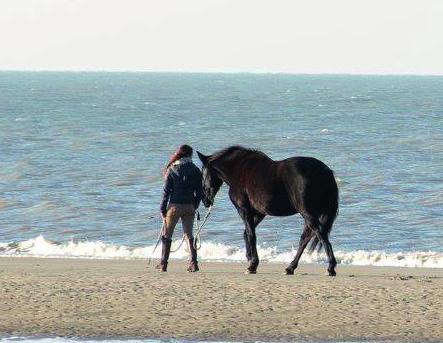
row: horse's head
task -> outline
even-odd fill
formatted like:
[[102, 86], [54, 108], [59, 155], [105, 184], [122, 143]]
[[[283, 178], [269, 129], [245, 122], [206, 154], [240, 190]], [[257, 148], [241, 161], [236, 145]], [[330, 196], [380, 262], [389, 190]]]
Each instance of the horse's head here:
[[203, 204], [207, 207], [212, 206], [214, 202], [214, 199], [221, 186], [223, 182], [219, 177], [214, 169], [210, 165], [209, 161], [209, 157], [204, 155], [197, 151], [197, 153], [203, 165], [202, 172], [203, 199], [202, 200]]

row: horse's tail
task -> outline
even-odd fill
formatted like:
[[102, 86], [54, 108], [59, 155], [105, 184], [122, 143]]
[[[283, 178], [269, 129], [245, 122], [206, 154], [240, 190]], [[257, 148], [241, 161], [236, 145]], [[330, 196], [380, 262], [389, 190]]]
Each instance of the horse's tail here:
[[[319, 217], [320, 227], [321, 232], [326, 234], [328, 237], [332, 229], [333, 224], [335, 220], [338, 215], [339, 207], [339, 194], [338, 187], [333, 173], [331, 169], [331, 175], [329, 183], [328, 192], [325, 198], [325, 202], [323, 212]], [[317, 236], [315, 236], [309, 248], [309, 253], [311, 253], [317, 249], [318, 253], [322, 248], [322, 244], [319, 240]]]

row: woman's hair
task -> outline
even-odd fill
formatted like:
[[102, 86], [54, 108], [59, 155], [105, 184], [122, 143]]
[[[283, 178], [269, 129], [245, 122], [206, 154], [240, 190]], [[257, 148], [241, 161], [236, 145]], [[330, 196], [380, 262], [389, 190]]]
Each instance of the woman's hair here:
[[166, 166], [163, 171], [163, 175], [166, 175], [168, 169], [173, 163], [182, 158], [189, 157], [191, 157], [193, 153], [193, 150], [191, 146], [187, 145], [181, 145], [171, 156]]

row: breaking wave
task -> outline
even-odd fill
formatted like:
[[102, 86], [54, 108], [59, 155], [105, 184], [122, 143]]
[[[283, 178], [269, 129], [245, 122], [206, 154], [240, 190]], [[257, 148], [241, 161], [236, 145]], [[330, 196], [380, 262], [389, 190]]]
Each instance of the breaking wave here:
[[[133, 247], [111, 244], [98, 241], [72, 241], [61, 243], [45, 239], [42, 235], [32, 239], [20, 242], [0, 243], [0, 257], [35, 257], [58, 258], [81, 258], [104, 259], [146, 259], [150, 257], [159, 258], [161, 249], [157, 248], [153, 255], [154, 245], [142, 247]], [[350, 265], [359, 265], [411, 267], [443, 268], [443, 253], [429, 251], [403, 252], [368, 251], [364, 250], [350, 251], [338, 251], [334, 253], [339, 264]], [[204, 261], [225, 261], [238, 262], [246, 260], [244, 248], [217, 243], [204, 241], [199, 252], [200, 259]], [[296, 251], [282, 251], [275, 247], [259, 247], [258, 252], [261, 260], [270, 262], [287, 263], [291, 261]], [[301, 262], [308, 263], [321, 263], [326, 262], [326, 256], [322, 253], [314, 253], [310, 255], [306, 253], [302, 257]], [[171, 254], [172, 259], [186, 259], [188, 255], [186, 244], [183, 244], [178, 251]], [[179, 246], [180, 241], [175, 241], [172, 248]]]

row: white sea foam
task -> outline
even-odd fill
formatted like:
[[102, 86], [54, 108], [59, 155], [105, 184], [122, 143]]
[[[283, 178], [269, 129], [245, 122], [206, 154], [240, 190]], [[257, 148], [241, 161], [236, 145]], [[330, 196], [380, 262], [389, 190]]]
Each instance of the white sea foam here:
[[[29, 257], [72, 258], [117, 259], [146, 259], [150, 257], [155, 245], [141, 247], [130, 247], [122, 245], [109, 244], [99, 241], [85, 241], [60, 243], [48, 240], [41, 235], [33, 239], [14, 243], [0, 243], [0, 257], [16, 256]], [[443, 253], [428, 251], [402, 252], [368, 251], [363, 250], [353, 251], [338, 251], [334, 253], [339, 264], [385, 266], [414, 267], [443, 268]], [[245, 252], [243, 248], [212, 242], [204, 241], [199, 252], [200, 259], [207, 261], [226, 261], [239, 262], [245, 260]], [[295, 254], [295, 251], [282, 251], [274, 247], [259, 247], [258, 252], [262, 261], [285, 263], [290, 262]], [[306, 253], [302, 256], [301, 263], [326, 263], [326, 256], [322, 253], [314, 253], [310, 255]], [[179, 250], [171, 254], [172, 259], [187, 259], [188, 255], [186, 243]], [[160, 258], [160, 248], [159, 247], [151, 257]], [[173, 242], [173, 249], [178, 246], [180, 242]]]

